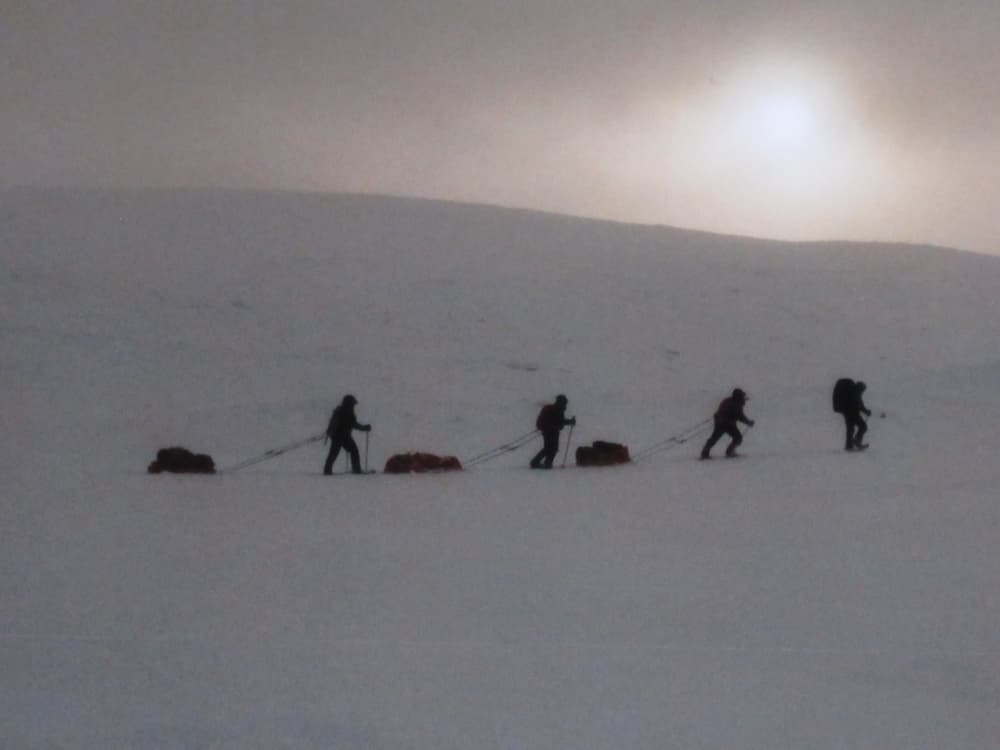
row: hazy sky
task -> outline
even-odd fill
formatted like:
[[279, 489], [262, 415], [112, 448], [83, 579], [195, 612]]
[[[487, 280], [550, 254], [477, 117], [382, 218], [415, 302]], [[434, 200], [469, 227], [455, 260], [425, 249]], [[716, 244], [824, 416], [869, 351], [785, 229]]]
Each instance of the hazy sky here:
[[837, 238], [918, 241], [1000, 252], [1000, 8], [998, 0], [362, 0], [354, 2], [272, 0], [0, 0], [0, 180], [2, 184], [223, 186], [363, 191], [496, 203], [602, 217], [785, 238]]

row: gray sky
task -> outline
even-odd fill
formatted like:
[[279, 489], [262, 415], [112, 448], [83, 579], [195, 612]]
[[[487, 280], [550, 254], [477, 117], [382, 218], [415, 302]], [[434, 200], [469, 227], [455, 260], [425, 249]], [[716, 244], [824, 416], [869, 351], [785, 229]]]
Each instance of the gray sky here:
[[352, 2], [233, 0], [0, 0], [0, 183], [7, 185], [220, 186], [365, 191], [495, 203], [601, 217], [784, 238], [845, 238], [931, 242], [1000, 253], [1000, 3], [995, 0], [656, 0], [359, 0]]

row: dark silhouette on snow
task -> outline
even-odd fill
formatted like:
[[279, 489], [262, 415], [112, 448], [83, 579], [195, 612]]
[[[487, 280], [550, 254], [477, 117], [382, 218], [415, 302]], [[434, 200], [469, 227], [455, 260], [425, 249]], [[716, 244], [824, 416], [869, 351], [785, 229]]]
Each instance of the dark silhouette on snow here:
[[845, 451], [863, 450], [869, 446], [863, 442], [863, 437], [867, 431], [867, 424], [861, 415], [870, 416], [871, 412], [864, 403], [863, 396], [867, 386], [863, 381], [856, 382], [843, 377], [836, 382], [833, 394], [833, 405], [834, 411], [842, 414], [845, 422]]
[[628, 447], [622, 444], [599, 440], [594, 442], [589, 446], [579, 446], [575, 452], [576, 465], [581, 466], [609, 466], [627, 463], [631, 460]]
[[355, 407], [358, 403], [356, 398], [349, 394], [344, 396], [342, 403], [333, 410], [326, 432], [326, 437], [330, 442], [329, 452], [325, 462], [323, 471], [324, 475], [331, 475], [334, 463], [342, 447], [347, 452], [350, 458], [352, 473], [361, 475], [360, 456], [358, 447], [351, 434], [354, 429], [369, 433], [372, 425], [364, 425], [359, 423], [355, 414]]
[[723, 435], [729, 435], [731, 440], [724, 454], [728, 457], [736, 456], [736, 449], [742, 442], [743, 437], [738, 427], [738, 421], [751, 427], [756, 423], [752, 420], [748, 419], [744, 412], [747, 396], [742, 389], [736, 388], [729, 397], [723, 399], [714, 415], [714, 429], [704, 446], [700, 455], [701, 459], [709, 459], [711, 449]]
[[462, 469], [461, 463], [456, 456], [442, 456], [420, 452], [397, 454], [390, 457], [385, 464], [384, 474], [418, 473], [458, 470]]
[[172, 447], [158, 450], [155, 461], [148, 466], [148, 473], [157, 474], [164, 472], [177, 473], [192, 473], [211, 474], [215, 473], [215, 467], [214, 460], [208, 454], [196, 454], [182, 447]]
[[576, 424], [576, 418], [566, 419], [565, 414], [568, 401], [565, 395], [559, 394], [553, 404], [548, 404], [542, 407], [536, 420], [536, 428], [542, 433], [543, 441], [543, 447], [530, 462], [531, 469], [551, 469], [559, 450], [559, 434], [563, 427]]

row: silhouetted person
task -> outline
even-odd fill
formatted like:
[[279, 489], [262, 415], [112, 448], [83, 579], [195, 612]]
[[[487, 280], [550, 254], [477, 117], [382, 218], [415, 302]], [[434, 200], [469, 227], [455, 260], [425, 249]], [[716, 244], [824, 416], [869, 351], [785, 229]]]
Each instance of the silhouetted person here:
[[543, 447], [530, 462], [531, 469], [551, 469], [559, 450], [559, 434], [564, 426], [577, 424], [575, 417], [568, 419], [564, 416], [568, 402], [566, 396], [559, 394], [553, 404], [548, 404], [542, 407], [536, 420], [536, 428], [542, 433], [543, 441]]
[[355, 413], [355, 407], [358, 403], [356, 398], [352, 395], [344, 395], [341, 404], [334, 409], [327, 428], [326, 436], [330, 441], [329, 452], [325, 462], [323, 471], [324, 475], [331, 475], [334, 462], [338, 456], [341, 448], [346, 450], [350, 458], [352, 474], [361, 474], [359, 450], [351, 434], [355, 429], [365, 432], [371, 431], [371, 425], [363, 425], [358, 422]]
[[851, 388], [845, 401], [843, 413], [845, 424], [845, 451], [863, 450], [869, 446], [861, 441], [867, 430], [867, 424], [861, 415], [870, 416], [871, 412], [864, 403], [863, 396], [866, 389], [866, 384], [859, 380]]
[[736, 449], [742, 442], [742, 435], [738, 427], [738, 421], [751, 427], [756, 423], [752, 420], [748, 419], [743, 411], [747, 398], [745, 392], [737, 387], [728, 398], [723, 399], [714, 415], [714, 429], [701, 451], [700, 459], [709, 459], [711, 449], [723, 435], [728, 435], [732, 438], [725, 452], [726, 457], [732, 457], [736, 455]]

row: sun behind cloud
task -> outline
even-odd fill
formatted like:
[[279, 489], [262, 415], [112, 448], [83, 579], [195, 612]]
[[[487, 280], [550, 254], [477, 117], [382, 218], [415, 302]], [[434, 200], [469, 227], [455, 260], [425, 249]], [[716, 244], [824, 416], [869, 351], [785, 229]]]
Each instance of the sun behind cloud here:
[[704, 85], [689, 94], [637, 107], [601, 153], [610, 179], [632, 180], [639, 191], [664, 196], [686, 208], [676, 221], [702, 223], [728, 231], [781, 236], [837, 234], [837, 227], [871, 209], [888, 186], [876, 140], [853, 109], [849, 88], [834, 72], [819, 65], [786, 61], [735, 67], [732, 73], [707, 80]]
[[859, 153], [857, 126], [851, 120], [849, 104], [840, 87], [831, 75], [803, 67], [773, 66], [750, 68], [717, 87], [717, 93], [694, 105], [694, 116], [700, 121], [698, 149], [718, 155], [709, 161], [720, 174], [756, 181], [756, 189], [770, 192], [799, 194], [811, 186], [821, 191], [849, 179]]
[[758, 144], [776, 154], [800, 152], [817, 145], [816, 141], [820, 134], [821, 127], [820, 114], [806, 96], [794, 91], [778, 91], [764, 96], [747, 111], [747, 122], [758, 134]]

